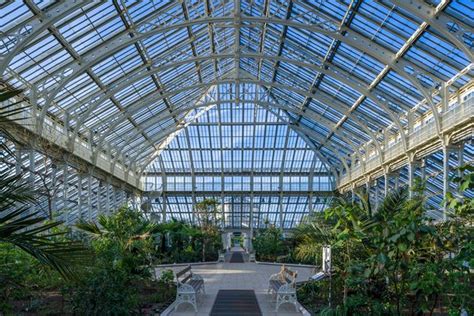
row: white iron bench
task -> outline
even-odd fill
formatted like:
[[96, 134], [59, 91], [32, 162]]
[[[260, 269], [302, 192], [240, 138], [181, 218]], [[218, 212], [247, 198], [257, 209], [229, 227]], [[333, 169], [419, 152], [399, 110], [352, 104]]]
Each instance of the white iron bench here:
[[279, 273], [274, 274], [270, 277], [269, 282], [268, 293], [274, 293], [277, 298], [275, 311], [278, 312], [280, 305], [287, 303], [293, 304], [298, 312], [296, 292], [296, 284], [297, 272], [290, 270], [283, 265]]
[[225, 262], [225, 253], [223, 252], [219, 252], [218, 262]]
[[196, 298], [197, 294], [201, 292], [205, 294], [204, 279], [199, 275], [193, 273], [190, 264], [186, 268], [176, 273], [177, 285], [177, 293], [175, 311], [179, 305], [185, 303], [191, 304], [194, 308], [195, 312], [197, 312], [197, 300]]
[[250, 252], [249, 255], [249, 262], [256, 262], [255, 254], [254, 252]]

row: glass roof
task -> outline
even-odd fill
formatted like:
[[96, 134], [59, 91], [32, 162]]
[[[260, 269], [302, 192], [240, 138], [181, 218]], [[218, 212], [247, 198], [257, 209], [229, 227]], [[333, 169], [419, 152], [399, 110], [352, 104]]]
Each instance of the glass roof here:
[[435, 109], [440, 97], [435, 94], [443, 82], [462, 72], [449, 89], [456, 90], [472, 80], [473, 19], [470, 1], [333, 0], [327, 1], [227, 0], [205, 1], [89, 1], [12, 1], [1, 4], [0, 72], [9, 85], [23, 89], [36, 110], [39, 130], [50, 119], [64, 125], [69, 139], [81, 138], [91, 143], [94, 152], [109, 156], [116, 162], [137, 172], [151, 171], [175, 177], [179, 174], [234, 173], [256, 172], [303, 173], [321, 168], [341, 173], [352, 162], [351, 155], [360, 156], [376, 147], [386, 135], [399, 133], [407, 126], [406, 113], [411, 110], [418, 117]]
[[[67, 9], [53, 1], [10, 2], [2, 6], [2, 32], [13, 35], [2, 39], [2, 54], [14, 52], [4, 76], [9, 83], [27, 90], [38, 88], [37, 103], [43, 115], [53, 116], [60, 120], [69, 119], [70, 128], [87, 139], [92, 132], [98, 151], [110, 144], [111, 151], [127, 164], [135, 164], [143, 170], [157, 144], [166, 139], [162, 131], [177, 125], [183, 114], [176, 114], [161, 120], [163, 114], [191, 105], [204, 95], [214, 81], [226, 78], [237, 67], [252, 75], [253, 79], [243, 78], [264, 86], [278, 102], [289, 105], [293, 110], [290, 114], [297, 124], [314, 131], [316, 137], [307, 136], [319, 145], [322, 154], [337, 167], [341, 161], [330, 148], [335, 145], [338, 155], [350, 154], [371, 138], [367, 131], [377, 132], [388, 126], [419, 102], [442, 81], [446, 81], [470, 64], [472, 56], [472, 20], [464, 13], [469, 10], [467, 2], [457, 1], [440, 4], [434, 1], [422, 5], [440, 5], [442, 18], [453, 22], [450, 30], [424, 26], [419, 12], [410, 12], [387, 1], [235, 1], [108, 1], [83, 4], [79, 1]], [[57, 7], [65, 11], [64, 16], [52, 16], [47, 29], [35, 29], [34, 23], [42, 12], [54, 12]], [[447, 35], [462, 27], [464, 32], [455, 43]], [[468, 73], [453, 88], [463, 86], [472, 76]], [[358, 46], [356, 41], [370, 41], [371, 48]], [[15, 33], [28, 39], [18, 45]], [[404, 67], [400, 69], [386, 63], [394, 60]], [[33, 30], [37, 32], [33, 38], [27, 37]], [[429, 109], [419, 107], [420, 113]]]

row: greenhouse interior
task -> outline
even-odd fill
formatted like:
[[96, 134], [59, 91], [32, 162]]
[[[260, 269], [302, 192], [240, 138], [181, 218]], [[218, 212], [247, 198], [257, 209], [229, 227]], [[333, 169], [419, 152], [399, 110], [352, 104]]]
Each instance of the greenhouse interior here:
[[474, 315], [474, 3], [470, 0], [78, 0], [0, 0], [0, 315]]

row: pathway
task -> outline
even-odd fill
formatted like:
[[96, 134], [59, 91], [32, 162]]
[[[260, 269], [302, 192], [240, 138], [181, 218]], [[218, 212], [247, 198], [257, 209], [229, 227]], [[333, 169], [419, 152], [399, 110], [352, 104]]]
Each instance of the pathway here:
[[[278, 313], [274, 312], [275, 304], [275, 298], [267, 293], [268, 280], [271, 275], [280, 271], [280, 265], [273, 265], [250, 263], [225, 263], [193, 266], [193, 271], [204, 278], [206, 290], [206, 294], [200, 294], [198, 297], [198, 311], [197, 315], [209, 315], [219, 290], [224, 289], [254, 290], [262, 313], [264, 315], [302, 315], [298, 312], [296, 312], [293, 305], [287, 304], [281, 306]], [[312, 268], [304, 267], [289, 267], [298, 272], [298, 276], [297, 281], [303, 281], [308, 279], [312, 274]], [[196, 315], [190, 305], [184, 304], [178, 307], [177, 311], [174, 312], [170, 315]], [[176, 272], [184, 268], [183, 266], [170, 268]], [[161, 269], [157, 269], [158, 276]]]

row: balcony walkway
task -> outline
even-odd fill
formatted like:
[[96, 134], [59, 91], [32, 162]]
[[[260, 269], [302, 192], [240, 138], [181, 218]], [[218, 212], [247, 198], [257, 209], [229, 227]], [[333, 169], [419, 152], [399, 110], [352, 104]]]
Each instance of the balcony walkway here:
[[[203, 277], [205, 282], [206, 294], [202, 294], [198, 296], [198, 313], [195, 314], [193, 308], [189, 305], [184, 304], [180, 305], [176, 311], [171, 313], [171, 315], [209, 315], [215, 300], [218, 291], [222, 289], [229, 289], [254, 290], [259, 304], [262, 315], [301, 315], [301, 313], [296, 311], [293, 305], [287, 304], [281, 306], [278, 313], [274, 312], [275, 306], [275, 299], [272, 295], [267, 294], [268, 282], [269, 277], [273, 274], [279, 272], [281, 265], [260, 264], [247, 262], [243, 263], [226, 263], [209, 264], [193, 266], [193, 271]], [[298, 266], [289, 266], [289, 268], [298, 272], [297, 282], [307, 280], [313, 273], [313, 268]], [[164, 268], [156, 270], [158, 276], [163, 269], [171, 269], [176, 272], [184, 268], [182, 266]]]
[[[366, 157], [364, 162], [351, 166], [350, 172], [344, 174], [339, 178], [338, 189], [341, 192], [347, 192], [353, 187], [363, 186], [369, 178], [373, 180], [382, 176], [384, 171], [384, 166], [389, 167], [393, 170], [397, 170], [408, 164], [408, 152], [415, 154], [417, 160], [442, 149], [443, 145], [441, 138], [437, 132], [434, 119], [431, 118], [422, 124], [413, 127], [413, 131], [406, 134], [406, 139], [408, 148], [405, 150], [399, 138], [395, 141], [386, 144], [383, 149], [383, 162], [380, 161], [380, 157], [376, 154]], [[452, 144], [463, 139], [469, 139], [473, 137], [474, 119], [474, 98], [471, 98], [461, 103], [452, 105], [445, 113], [439, 113], [441, 124], [441, 131], [445, 138], [448, 134]]]

